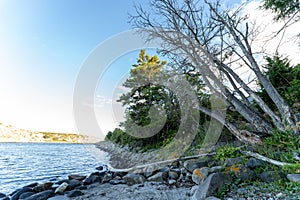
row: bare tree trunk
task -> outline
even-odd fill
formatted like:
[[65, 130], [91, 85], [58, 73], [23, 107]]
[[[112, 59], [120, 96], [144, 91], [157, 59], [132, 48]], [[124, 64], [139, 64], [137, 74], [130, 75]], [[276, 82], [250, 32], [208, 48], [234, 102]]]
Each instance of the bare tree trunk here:
[[[264, 132], [270, 134], [275, 128], [284, 131], [296, 127], [297, 120], [291, 108], [280, 95], [268, 79], [263, 73], [253, 55], [249, 40], [250, 36], [247, 23], [245, 33], [238, 29], [238, 25], [244, 24], [244, 18], [239, 15], [239, 10], [233, 12], [221, 11], [218, 2], [214, 5], [204, 0], [209, 8], [199, 6], [198, 2], [190, 0], [190, 1], [179, 2], [171, 0], [154, 0], [150, 2], [156, 10], [159, 16], [151, 18], [151, 14], [140, 7], [137, 8], [137, 16], [132, 16], [132, 21], [135, 26], [142, 29], [147, 35], [149, 40], [160, 38], [163, 44], [164, 52], [171, 52], [183, 57], [189, 61], [189, 65], [193, 66], [191, 73], [201, 74], [201, 78], [203, 78], [210, 90], [217, 95], [226, 99], [228, 105], [233, 105], [238, 112], [260, 132]], [[229, 51], [234, 52], [237, 57], [252, 71], [278, 109], [279, 113], [271, 109], [245, 82], [231, 67], [233, 63], [227, 64], [224, 62], [223, 55]], [[225, 126], [238, 138], [242, 141], [249, 143], [261, 143], [261, 139], [256, 134], [243, 130], [228, 122], [219, 118], [217, 114], [200, 106], [198, 109], [217, 120]], [[262, 112], [253, 106], [246, 95], [251, 96], [260, 108]], [[217, 71], [225, 77], [225, 81], [219, 80], [215, 73]], [[269, 116], [271, 123], [263, 117], [265, 115]], [[206, 10], [210, 13], [204, 17]], [[181, 63], [178, 59], [176, 63]], [[227, 39], [231, 36], [232, 40]]]

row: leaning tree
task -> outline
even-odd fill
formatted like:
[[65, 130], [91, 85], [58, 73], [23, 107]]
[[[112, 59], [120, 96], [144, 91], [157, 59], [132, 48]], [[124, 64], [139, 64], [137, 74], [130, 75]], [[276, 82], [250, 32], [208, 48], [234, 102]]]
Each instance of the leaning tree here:
[[[271, 135], [275, 129], [281, 131], [289, 131], [293, 130], [295, 134], [299, 133], [299, 116], [293, 111], [291, 107], [277, 91], [263, 71], [259, 59], [264, 55], [263, 52], [255, 52], [252, 46], [252, 43], [260, 33], [256, 25], [249, 22], [247, 16], [243, 14], [243, 5], [234, 9], [226, 9], [219, 2], [215, 2], [186, 0], [182, 1], [172, 0], [150, 0], [151, 10], [146, 10], [141, 6], [136, 6], [136, 14], [131, 16], [131, 23], [140, 30], [146, 36], [148, 40], [159, 39], [162, 43], [162, 53], [168, 56], [172, 61], [174, 69], [178, 71], [200, 77], [205, 83], [211, 94], [224, 100], [227, 106], [236, 110], [247, 122], [250, 128], [241, 128], [235, 123], [221, 117], [216, 109], [211, 109], [198, 105], [197, 109], [223, 124], [226, 128], [240, 140], [246, 143], [255, 144], [262, 143], [262, 135]], [[273, 109], [258, 95], [256, 90], [253, 86], [256, 81], [260, 84], [275, 106]], [[248, 70], [249, 77], [246, 78], [241, 75], [242, 70]], [[257, 106], [253, 106], [254, 102]]]

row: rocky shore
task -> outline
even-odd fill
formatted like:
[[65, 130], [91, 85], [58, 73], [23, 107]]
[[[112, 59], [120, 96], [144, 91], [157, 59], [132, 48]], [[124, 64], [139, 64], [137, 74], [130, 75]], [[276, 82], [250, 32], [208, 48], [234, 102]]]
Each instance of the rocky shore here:
[[[264, 199], [268, 200], [299, 199], [300, 192], [292, 188], [282, 189], [274, 183], [278, 181], [295, 183], [300, 181], [300, 174], [286, 174], [281, 171], [274, 171], [271, 165], [255, 158], [247, 157], [243, 157], [228, 158], [222, 161], [216, 160], [214, 154], [196, 158], [180, 159], [151, 168], [149, 166], [142, 168], [134, 168], [133, 165], [144, 163], [147, 158], [141, 159], [139, 153], [131, 153], [125, 149], [106, 142], [98, 143], [98, 148], [111, 153], [118, 153], [118, 155], [111, 154], [111, 165], [97, 167], [94, 172], [87, 176], [77, 175], [69, 175], [67, 179], [54, 182], [38, 183], [34, 183], [23, 187], [8, 195], [0, 194], [0, 200], [65, 200], [69, 199], [74, 200], [123, 199], [140, 200], [145, 199], [200, 200], [204, 199], [211, 200], [223, 199], [228, 200], [252, 200]], [[128, 161], [124, 170], [114, 168], [113, 166], [125, 165], [117, 161], [121, 158]]]

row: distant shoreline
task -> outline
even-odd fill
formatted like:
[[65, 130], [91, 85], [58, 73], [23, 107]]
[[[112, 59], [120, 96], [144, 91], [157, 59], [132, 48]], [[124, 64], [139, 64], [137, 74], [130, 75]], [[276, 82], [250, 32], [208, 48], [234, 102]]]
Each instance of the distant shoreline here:
[[84, 144], [94, 144], [96, 140], [97, 142], [101, 140], [100, 138], [93, 137], [81, 134], [71, 133], [61, 133], [51, 132], [39, 131], [41, 132], [22, 129], [18, 128], [14, 126], [1, 123], [0, 124], [0, 141], [1, 143], [5, 142], [26, 143], [33, 143], [31, 142], [38, 143], [66, 143], [77, 144], [75, 143]]
[[79, 143], [73, 142], [75, 143], [69, 142], [36, 142], [32, 141], [28, 142], [20, 141], [2, 141], [0, 137], [0, 143], [16, 143], [25, 144], [23, 143], [32, 144], [75, 144], [82, 145], [80, 144], [84, 145], [82, 144], [96, 145], [97, 143], [88, 142], [84, 143], [85, 142]]

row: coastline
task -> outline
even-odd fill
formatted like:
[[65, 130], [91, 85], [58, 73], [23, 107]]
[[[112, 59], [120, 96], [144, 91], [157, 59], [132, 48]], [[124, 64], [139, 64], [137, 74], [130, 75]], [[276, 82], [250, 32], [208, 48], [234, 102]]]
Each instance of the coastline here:
[[[300, 192], [292, 193], [288, 191], [278, 189], [273, 182], [262, 182], [259, 185], [248, 182], [248, 185], [236, 183], [235, 178], [251, 181], [253, 177], [253, 171], [249, 169], [260, 163], [253, 158], [249, 158], [245, 166], [238, 163], [243, 161], [240, 157], [227, 159], [225, 162], [217, 162], [213, 157], [200, 157], [196, 159], [181, 160], [160, 166], [160, 168], [150, 171], [135, 171], [131, 172], [113, 171], [109, 170], [105, 165], [97, 167], [94, 172], [87, 176], [77, 175], [69, 175], [67, 179], [56, 182], [40, 183], [42, 184], [35, 183], [17, 190], [8, 197], [0, 198], [2, 200], [18, 200], [20, 196], [29, 192], [31, 196], [21, 199], [28, 200], [87, 200], [85, 199], [94, 200], [122, 199], [129, 200], [156, 199], [161, 199], [184, 200], [188, 199], [197, 200], [221, 200], [217, 196], [226, 200], [251, 200], [264, 199], [273, 200], [298, 199]], [[110, 164], [114, 166], [119, 166], [118, 170], [128, 164], [131, 164], [127, 166], [144, 163], [148, 157], [141, 159], [142, 153], [131, 153], [125, 148], [106, 141], [102, 141], [95, 144], [97, 148], [110, 154]], [[232, 190], [224, 190], [229, 184]], [[125, 164], [118, 159], [127, 160]], [[261, 163], [260, 168], [266, 164]], [[17, 195], [17, 198], [11, 198]]]

